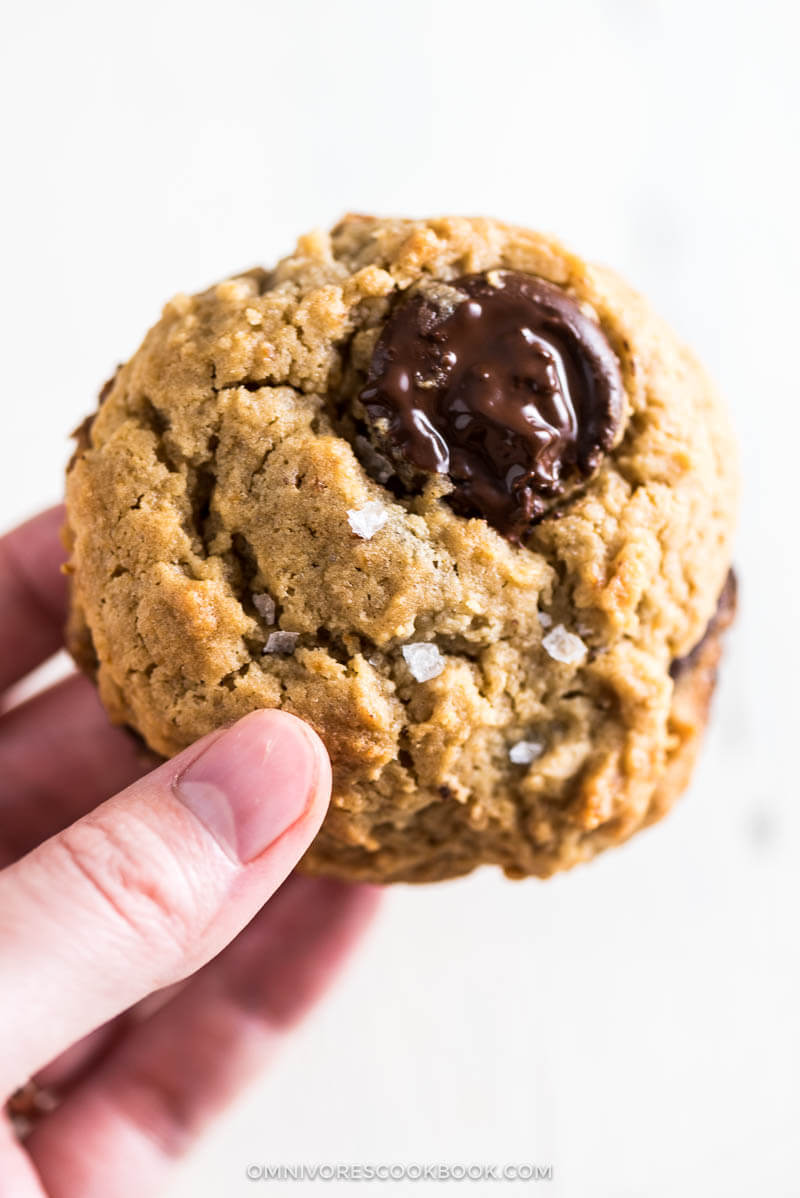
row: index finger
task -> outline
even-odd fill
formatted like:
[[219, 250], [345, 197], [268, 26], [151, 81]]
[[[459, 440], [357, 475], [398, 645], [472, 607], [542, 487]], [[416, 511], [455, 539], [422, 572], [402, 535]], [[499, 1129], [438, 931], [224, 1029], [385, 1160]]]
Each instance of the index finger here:
[[24, 676], [62, 647], [67, 603], [67, 582], [60, 568], [67, 556], [60, 539], [60, 531], [64, 523], [64, 505], [58, 505], [30, 519], [0, 539], [0, 692]]

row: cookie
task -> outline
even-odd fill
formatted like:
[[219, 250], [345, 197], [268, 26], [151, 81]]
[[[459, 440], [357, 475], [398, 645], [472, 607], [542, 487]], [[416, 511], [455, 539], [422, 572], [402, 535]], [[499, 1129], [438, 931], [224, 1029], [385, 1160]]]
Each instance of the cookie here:
[[706, 719], [724, 627], [734, 608], [729, 572], [736, 494], [736, 458], [725, 412], [700, 364], [641, 298], [610, 270], [587, 263], [547, 236], [484, 219], [384, 220], [353, 214], [328, 233], [309, 234], [273, 270], [253, 269], [197, 295], [173, 298], [136, 353], [103, 389], [98, 411], [82, 425], [67, 480], [71, 651], [96, 682], [108, 712], [165, 757], [254, 708], [280, 706], [311, 722], [331, 752], [335, 786], [329, 814], [303, 865], [309, 871], [383, 882], [438, 880], [493, 862], [512, 877], [551, 875], [625, 839], [664, 813], [686, 785]]

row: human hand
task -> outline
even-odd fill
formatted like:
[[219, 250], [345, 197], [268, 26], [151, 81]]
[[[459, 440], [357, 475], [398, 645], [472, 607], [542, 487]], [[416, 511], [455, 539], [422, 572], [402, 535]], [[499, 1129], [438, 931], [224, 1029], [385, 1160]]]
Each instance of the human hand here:
[[[287, 713], [261, 710], [202, 740], [144, 777], [143, 753], [128, 734], [109, 725], [90, 682], [76, 674], [0, 715], [0, 1026], [0, 1103], [30, 1078], [61, 1097], [56, 1108], [36, 1119], [23, 1143], [16, 1138], [10, 1118], [0, 1115], [0, 1198], [116, 1198], [160, 1192], [173, 1162], [248, 1079], [261, 1069], [278, 1041], [320, 993], [370, 917], [377, 891], [301, 876], [287, 877], [322, 822], [330, 794], [330, 768], [323, 745], [308, 727]], [[0, 539], [0, 694], [60, 647], [66, 587], [59, 573], [61, 509], [52, 509]]]

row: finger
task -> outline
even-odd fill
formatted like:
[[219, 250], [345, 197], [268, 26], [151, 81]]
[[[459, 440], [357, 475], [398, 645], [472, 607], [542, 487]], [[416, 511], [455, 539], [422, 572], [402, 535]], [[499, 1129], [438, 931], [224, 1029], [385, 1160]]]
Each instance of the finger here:
[[302, 855], [322, 821], [330, 793], [330, 765], [319, 738], [297, 718], [280, 711], [259, 711], [202, 740], [0, 873], [0, 957], [4, 984], [0, 993], [0, 1026], [15, 1030], [0, 1062], [0, 1085], [9, 1092], [66, 1047], [151, 992], [190, 974], [216, 954], [255, 914]]
[[64, 506], [58, 506], [36, 516], [0, 539], [0, 690], [5, 689], [55, 652], [62, 644], [67, 598], [66, 580], [60, 569], [67, 555], [59, 539], [64, 520]]
[[150, 769], [155, 762], [129, 733], [111, 726], [93, 685], [80, 675], [73, 675], [0, 717], [0, 868], [23, 855]]
[[0, 1114], [0, 1195], [16, 1198], [48, 1198], [28, 1154], [18, 1142], [10, 1122]]
[[114, 1019], [98, 1028], [69, 1047], [36, 1073], [33, 1080], [38, 1087], [61, 1094], [73, 1087], [135, 1026], [144, 1021], [190, 984], [190, 979], [184, 979], [147, 996]]
[[190, 984], [191, 979], [182, 979], [181, 981], [148, 995], [114, 1019], [100, 1027], [72, 1045], [37, 1072], [33, 1079], [37, 1086], [63, 1094], [85, 1076], [131, 1028], [144, 1021]]
[[127, 1014], [123, 1014], [89, 1034], [67, 1049], [35, 1075], [34, 1080], [37, 1086], [47, 1090], [64, 1092], [79, 1081], [108, 1051], [111, 1045], [117, 1042], [124, 1034], [128, 1020]]
[[79, 1193], [85, 1198], [99, 1198], [112, 1192], [118, 1198], [161, 1191], [170, 1167], [249, 1079], [262, 1070], [284, 1033], [321, 993], [368, 922], [377, 902], [375, 889], [294, 876], [226, 951], [208, 966], [176, 998], [145, 1023], [132, 1030], [83, 1084], [34, 1130], [26, 1144], [52, 1198]]

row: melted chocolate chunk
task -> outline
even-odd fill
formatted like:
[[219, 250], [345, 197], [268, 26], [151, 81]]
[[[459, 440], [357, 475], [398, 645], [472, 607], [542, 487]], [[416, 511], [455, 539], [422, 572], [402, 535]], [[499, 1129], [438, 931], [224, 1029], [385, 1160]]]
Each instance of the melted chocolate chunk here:
[[375, 443], [391, 461], [406, 486], [419, 486], [427, 472], [446, 473], [455, 485], [447, 500], [458, 514], [482, 516], [510, 539], [518, 542], [554, 500], [592, 473], [615, 439], [623, 411], [623, 386], [618, 362], [601, 329], [565, 291], [539, 278], [509, 270], [465, 276], [451, 285], [432, 284], [403, 301], [391, 315], [374, 352], [366, 385], [360, 395]]
[[735, 573], [731, 568], [728, 573], [725, 583], [718, 599], [717, 606], [699, 642], [683, 657], [674, 659], [670, 666], [670, 676], [675, 680], [697, 665], [708, 642], [713, 638], [721, 635], [733, 621], [736, 613], [738, 597], [738, 585]]

